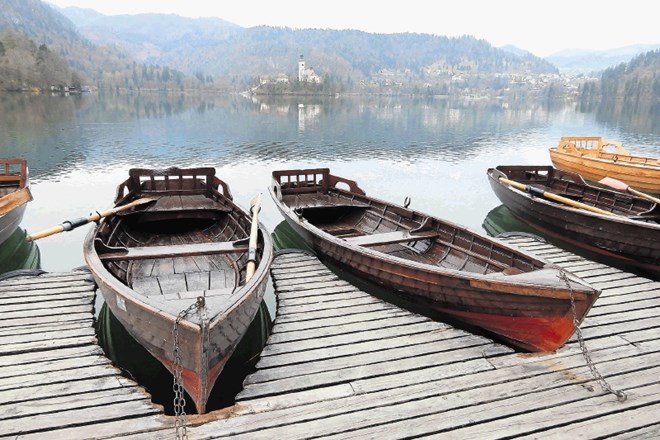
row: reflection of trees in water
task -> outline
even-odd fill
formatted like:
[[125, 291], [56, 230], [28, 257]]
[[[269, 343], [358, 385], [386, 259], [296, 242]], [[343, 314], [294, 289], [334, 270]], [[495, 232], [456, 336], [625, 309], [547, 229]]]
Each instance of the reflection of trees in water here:
[[660, 118], [653, 116], [659, 114], [660, 110], [660, 102], [640, 101], [632, 103], [628, 103], [621, 101], [599, 103], [595, 110], [596, 119], [601, 122], [611, 125], [618, 125], [630, 132], [645, 132], [649, 133], [660, 134]]
[[[37, 173], [65, 172], [72, 166], [103, 167], [118, 161], [156, 166], [203, 164], [221, 166], [246, 161], [326, 161], [382, 158], [403, 163], [436, 160], [458, 163], [485, 151], [496, 150], [503, 135], [515, 137], [546, 126], [554, 113], [567, 111], [565, 106], [557, 107], [557, 102], [528, 101], [458, 100], [440, 98], [286, 96], [247, 97], [236, 95], [205, 96], [190, 94], [128, 93], [120, 94], [106, 93], [64, 97], [0, 94], [0, 140], [6, 155], [26, 158]], [[624, 109], [606, 109], [608, 120], [616, 120], [616, 126], [630, 126], [642, 132], [657, 129], [658, 119], [651, 114], [659, 108], [627, 114]], [[301, 129], [300, 117], [307, 119]]]

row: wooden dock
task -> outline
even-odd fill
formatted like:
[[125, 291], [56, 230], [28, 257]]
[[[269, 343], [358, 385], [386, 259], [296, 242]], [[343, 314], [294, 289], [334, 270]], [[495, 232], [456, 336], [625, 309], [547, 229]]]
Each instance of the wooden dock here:
[[[457, 438], [463, 439], [540, 438], [660, 438], [660, 283], [595, 263], [527, 237], [506, 239], [578, 274], [603, 292], [581, 327], [592, 371], [576, 337], [554, 354], [520, 354], [503, 345], [407, 311], [376, 298], [339, 279], [314, 257], [299, 251], [277, 255], [272, 270], [278, 305], [274, 329], [257, 367], [247, 379], [234, 407], [201, 416], [188, 416], [187, 434], [190, 439], [234, 438], [238, 439]], [[65, 274], [49, 274], [0, 282], [0, 438], [116, 438], [157, 439], [174, 437], [173, 418], [163, 415], [161, 408], [150, 403], [148, 395], [109, 364], [96, 345], [91, 325], [94, 287], [85, 272]], [[594, 374], [602, 375], [604, 385], [627, 394], [624, 402], [602, 387]], [[58, 298], [48, 305], [37, 303], [50, 300], [48, 283]], [[64, 280], [76, 283], [75, 291], [64, 288]], [[27, 316], [25, 310], [40, 310]]]

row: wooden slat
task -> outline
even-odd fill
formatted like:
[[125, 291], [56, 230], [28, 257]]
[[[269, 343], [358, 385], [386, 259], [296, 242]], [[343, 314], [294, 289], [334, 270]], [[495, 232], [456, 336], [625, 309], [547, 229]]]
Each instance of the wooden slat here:
[[129, 247], [124, 250], [113, 252], [99, 254], [100, 259], [106, 261], [133, 260], [165, 258], [183, 256], [190, 256], [246, 252], [249, 249], [247, 243], [239, 242], [219, 242], [217, 243], [199, 243], [157, 246]]
[[372, 246], [405, 242], [416, 241], [425, 239], [436, 238], [440, 235], [437, 231], [426, 231], [412, 232], [405, 230], [382, 233], [378, 233], [344, 238], [344, 240], [351, 244], [362, 246]]
[[[576, 335], [555, 353], [523, 354], [486, 338], [407, 311], [364, 293], [327, 270], [316, 258], [298, 252], [277, 256], [271, 271], [278, 301], [275, 325], [255, 372], [247, 377], [234, 407], [199, 418], [189, 416], [188, 438], [264, 439], [283, 438], [452, 438], [652, 438], [660, 432], [660, 385], [657, 378], [660, 373], [660, 283], [576, 258], [551, 246], [526, 239], [514, 239], [521, 246], [530, 246], [566, 268], [575, 268], [603, 292], [581, 326], [581, 334], [593, 366], [613, 388], [625, 391], [629, 397], [623, 404], [599, 385], [585, 359]], [[0, 438], [83, 438], [128, 437], [140, 440], [174, 437], [173, 420], [162, 415], [162, 409], [151, 404], [137, 385], [122, 377], [87, 341], [80, 347], [58, 347], [44, 351], [36, 346], [23, 353], [0, 354]], [[13, 326], [0, 319], [0, 341], [15, 347], [73, 339], [84, 327], [84, 313], [45, 315], [37, 305], [48, 293], [39, 282], [39, 300], [23, 302], [16, 296], [0, 305], [0, 313], [5, 306]], [[53, 289], [57, 312], [68, 313], [74, 297], [57, 290]], [[174, 267], [174, 263], [154, 268], [164, 278]], [[28, 316], [13, 316], [24, 304]], [[204, 280], [185, 279], [188, 284], [204, 284]], [[223, 283], [234, 283], [221, 273]]]

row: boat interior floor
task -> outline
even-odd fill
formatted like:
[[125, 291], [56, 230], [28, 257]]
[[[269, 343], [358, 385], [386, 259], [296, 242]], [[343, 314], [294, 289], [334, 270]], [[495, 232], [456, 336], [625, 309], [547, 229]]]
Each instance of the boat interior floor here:
[[[136, 259], [129, 261], [127, 271], [128, 284], [133, 290], [146, 296], [161, 295], [174, 299], [198, 296], [200, 291], [213, 291], [209, 294], [219, 294], [230, 293], [239, 285], [238, 274], [239, 270], [236, 261], [242, 255], [239, 251], [226, 253], [195, 255], [183, 255], [179, 256]], [[184, 235], [160, 235], [147, 244], [158, 246], [172, 246], [200, 243], [202, 235], [200, 231]]]
[[0, 182], [0, 197], [3, 197], [14, 192], [18, 189], [18, 185], [16, 184], [10, 184], [12, 185], [6, 184], [1, 184]]

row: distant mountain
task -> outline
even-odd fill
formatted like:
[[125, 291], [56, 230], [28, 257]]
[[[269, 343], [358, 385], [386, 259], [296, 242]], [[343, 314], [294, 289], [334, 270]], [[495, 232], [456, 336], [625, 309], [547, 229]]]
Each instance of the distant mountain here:
[[614, 49], [598, 51], [591, 50], [569, 49], [562, 51], [545, 58], [559, 69], [563, 73], [578, 73], [587, 74], [601, 71], [614, 66], [631, 61], [636, 56], [649, 51], [660, 49], [660, 44], [645, 44], [643, 45], [632, 45]]
[[12, 32], [25, 36], [34, 42], [35, 46], [45, 45], [52, 53], [66, 60], [71, 68], [84, 77], [85, 81], [93, 81], [101, 76], [99, 71], [116, 71], [124, 69], [127, 62], [131, 63], [125, 54], [112, 47], [97, 47], [78, 31], [76, 25], [54, 8], [39, 0], [0, 0], [0, 33], [7, 31]]
[[[603, 69], [627, 61], [650, 46], [632, 46], [614, 51], [563, 52], [544, 59], [512, 46], [496, 48], [486, 41], [469, 36], [449, 37], [413, 33], [393, 34], [374, 34], [355, 30], [297, 29], [263, 26], [245, 28], [218, 18], [186, 18], [175, 15], [149, 14], [106, 16], [93, 10], [70, 7], [61, 9], [38, 0], [0, 0], [0, 33], [4, 30], [21, 33], [66, 60], [71, 67], [100, 87], [125, 88], [166, 88], [209, 87], [222, 90], [244, 91], [266, 76], [296, 78], [298, 60], [301, 55], [319, 77], [340, 85], [342, 90], [354, 90], [366, 84], [373, 87], [399, 87], [410, 92], [425, 90], [444, 95], [459, 90], [504, 90], [510, 83], [523, 84], [518, 80], [506, 79], [517, 76], [556, 74], [560, 71], [586, 72]], [[529, 87], [538, 91], [541, 84], [559, 83], [556, 78]]]
[[72, 22], [57, 11], [47, 6], [40, 0], [0, 0], [0, 31], [9, 30], [25, 35], [37, 44], [46, 44], [52, 49], [59, 49], [65, 46], [76, 46], [85, 44], [85, 39], [81, 36], [76, 27]]
[[[127, 52], [111, 41], [99, 41], [95, 43], [81, 33], [72, 21], [60, 13], [59, 9], [39, 0], [0, 0], [0, 54], [4, 53], [0, 63], [0, 88], [15, 90], [34, 89], [41, 90], [54, 86], [82, 85], [110, 89], [129, 89], [144, 88], [165, 90], [208, 87], [207, 77], [196, 76], [186, 77], [180, 72], [167, 66], [157, 66], [137, 63]], [[102, 14], [89, 10], [81, 10], [74, 14], [77, 20], [85, 20], [89, 23], [105, 18]]]
[[503, 46], [498, 47], [504, 51], [511, 53], [520, 57], [528, 56], [533, 54], [530, 52], [512, 45], [507, 45]]
[[245, 83], [263, 75], [296, 74], [298, 57], [302, 54], [317, 73], [351, 81], [361, 80], [383, 71], [405, 71], [421, 80], [431, 72], [444, 74], [459, 73], [529, 72], [534, 73], [554, 73], [558, 70], [546, 61], [529, 54], [522, 57], [495, 48], [485, 41], [469, 37], [451, 38], [421, 34], [374, 34], [351, 30], [290, 29], [264, 26], [244, 28], [220, 19], [195, 19], [163, 14], [141, 14], [130, 16], [104, 16], [71, 7], [62, 9], [62, 13], [74, 22], [82, 34], [98, 44], [115, 44], [140, 62], [169, 66], [189, 74], [200, 72]]

